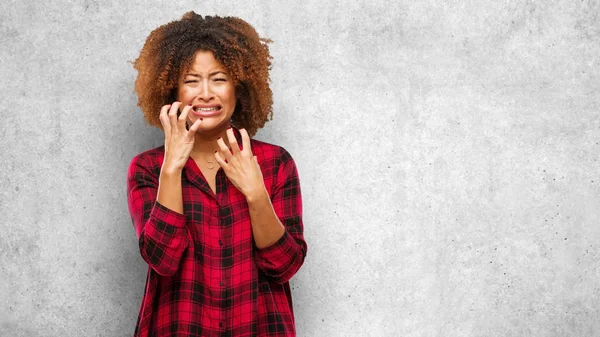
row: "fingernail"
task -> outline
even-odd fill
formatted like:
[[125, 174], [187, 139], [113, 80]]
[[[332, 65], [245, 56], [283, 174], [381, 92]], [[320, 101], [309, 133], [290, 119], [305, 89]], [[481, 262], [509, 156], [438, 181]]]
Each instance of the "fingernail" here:
[[218, 140], [223, 138], [222, 137], [218, 137], [217, 141]]
[[188, 104], [188, 106], [192, 106], [192, 104]]
[[201, 117], [200, 120], [201, 121], [204, 119]]

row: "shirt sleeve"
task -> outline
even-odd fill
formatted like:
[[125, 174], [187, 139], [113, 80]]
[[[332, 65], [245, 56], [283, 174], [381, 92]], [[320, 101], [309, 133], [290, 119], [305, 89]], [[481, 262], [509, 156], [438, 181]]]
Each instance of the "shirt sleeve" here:
[[301, 193], [297, 169], [295, 163], [287, 151], [283, 150], [282, 162], [277, 172], [275, 186], [273, 190], [271, 200], [275, 213], [285, 228], [284, 235], [275, 243], [268, 247], [257, 249], [256, 260], [258, 268], [273, 281], [279, 283], [284, 283], [289, 281], [303, 264], [307, 251], [307, 245], [303, 236], [302, 208]]
[[158, 184], [158, 176], [145, 166], [140, 156], [136, 156], [132, 161], [129, 167], [127, 181], [128, 205], [133, 224], [139, 241], [139, 247], [142, 258], [160, 275], [171, 276], [177, 272], [181, 258], [188, 244], [188, 233], [185, 224], [186, 216], [161, 205], [156, 199]]

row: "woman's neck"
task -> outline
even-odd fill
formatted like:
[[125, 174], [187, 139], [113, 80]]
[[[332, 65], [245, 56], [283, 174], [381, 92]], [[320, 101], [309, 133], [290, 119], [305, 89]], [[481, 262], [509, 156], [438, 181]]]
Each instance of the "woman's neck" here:
[[227, 134], [228, 127], [216, 133], [203, 133], [197, 132], [195, 135], [194, 148], [193, 146], [192, 154], [197, 154], [208, 155], [213, 156], [215, 151], [219, 149], [218, 145], [217, 140], [220, 136], [222, 138], [226, 145], [229, 145]]

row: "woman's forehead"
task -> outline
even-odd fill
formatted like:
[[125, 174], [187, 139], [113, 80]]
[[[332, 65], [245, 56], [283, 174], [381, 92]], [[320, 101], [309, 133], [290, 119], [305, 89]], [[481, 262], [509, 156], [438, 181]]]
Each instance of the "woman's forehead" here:
[[184, 71], [186, 73], [207, 74], [217, 72], [222, 72], [227, 73], [227, 68], [220, 62], [215, 58], [213, 52], [209, 51], [205, 51], [201, 50], [201, 51], [196, 52], [188, 66]]

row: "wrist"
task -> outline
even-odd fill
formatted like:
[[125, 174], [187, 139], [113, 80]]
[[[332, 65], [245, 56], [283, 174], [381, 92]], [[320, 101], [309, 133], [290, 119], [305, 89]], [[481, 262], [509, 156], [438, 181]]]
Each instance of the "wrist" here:
[[182, 168], [170, 166], [167, 166], [163, 165], [161, 169], [161, 174], [160, 172], [161, 177], [181, 177], [182, 169]]
[[252, 191], [245, 193], [246, 200], [249, 205], [253, 204], [254, 203], [259, 202], [262, 200], [268, 199], [270, 200], [267, 190], [263, 186], [262, 188], [258, 188]]

